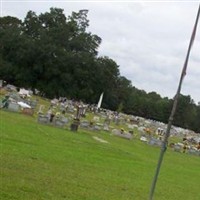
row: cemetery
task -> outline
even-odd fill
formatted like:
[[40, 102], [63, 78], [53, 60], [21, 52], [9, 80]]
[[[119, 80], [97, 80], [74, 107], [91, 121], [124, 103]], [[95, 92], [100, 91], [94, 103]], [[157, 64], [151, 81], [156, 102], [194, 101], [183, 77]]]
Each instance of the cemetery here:
[[[53, 2], [30, 2], [26, 4], [10, 1], [1, 1], [0, 32], [1, 39], [0, 52], [0, 185], [0, 199], [7, 200], [21, 199], [40, 200], [80, 200], [141, 200], [145, 199], [154, 200], [199, 200], [200, 154], [200, 104], [199, 100], [197, 71], [199, 63], [199, 55], [196, 51], [198, 26], [200, 15], [200, 7], [199, 3], [179, 5], [175, 2], [171, 4], [149, 4], [145, 2], [129, 2], [112, 5], [97, 4], [90, 6], [90, 2], [84, 2], [84, 9], [75, 10], [83, 4], [78, 1], [75, 8], [72, 4], [57, 2], [62, 8], [50, 7]], [[183, 49], [187, 41], [186, 36], [190, 28], [195, 8], [199, 7], [197, 13], [186, 55], [185, 62], [183, 62]], [[172, 97], [179, 67], [181, 62], [183, 65], [176, 93]], [[186, 75], [189, 76], [185, 89], [181, 91], [182, 85]], [[42, 13], [41, 10], [48, 7], [49, 11]], [[76, 9], [66, 16], [72, 8]], [[27, 15], [23, 12], [29, 8]], [[90, 30], [95, 30], [95, 35]], [[188, 67], [188, 61], [192, 66]]]
[[[33, 94], [30, 90], [21, 89], [17, 93], [16, 87], [8, 84], [3, 88], [1, 90], [1, 99], [0, 103], [1, 109], [12, 112], [16, 112], [36, 118], [36, 122], [40, 124], [73, 131], [76, 132], [80, 130], [93, 131], [100, 133], [105, 132], [112, 137], [117, 137], [129, 140], [138, 140], [147, 145], [157, 147], [161, 147], [167, 124], [153, 120], [143, 118], [138, 116], [128, 115], [101, 108], [101, 104], [98, 103], [97, 107], [94, 105], [85, 104], [82, 102], [74, 101], [63, 97], [59, 99], [45, 99], [42, 104], [39, 96], [33, 96]], [[199, 156], [199, 146], [200, 138], [199, 134], [192, 131], [172, 126], [170, 138], [172, 145], [168, 146], [175, 152], [186, 153], [190, 155], [195, 155]], [[186, 142], [183, 141], [185, 137]]]
[[[97, 194], [99, 199], [104, 199], [105, 195], [110, 199], [129, 199], [131, 194], [136, 190], [140, 191], [140, 195], [138, 195], [133, 199], [138, 200], [145, 199], [149, 189], [149, 182], [147, 179], [151, 180], [155, 165], [151, 162], [157, 159], [158, 152], [162, 144], [162, 140], [166, 129], [166, 124], [152, 120], [100, 108], [97, 112], [94, 106], [88, 105], [81, 102], [74, 101], [66, 98], [62, 99], [46, 99], [38, 96], [32, 95], [25, 97], [10, 89], [1, 89], [1, 107], [0, 111], [1, 121], [1, 135], [3, 147], [1, 151], [1, 171], [3, 175], [3, 199], [9, 199], [9, 194], [20, 199], [29, 199], [30, 193], [23, 190], [30, 190], [41, 191], [34, 193], [34, 199], [38, 199], [43, 196], [46, 199], [60, 199], [64, 198], [71, 199], [95, 199]], [[179, 176], [176, 169], [182, 166], [186, 167], [180, 171], [188, 175], [188, 185], [197, 182], [197, 177], [193, 175], [200, 157], [199, 134], [177, 127], [173, 127], [170, 138], [170, 144], [168, 148], [169, 155], [166, 158], [170, 160], [167, 166], [174, 174], [174, 181], [177, 180], [176, 184], [183, 184], [181, 187], [184, 188], [184, 182], [185, 177]], [[175, 199], [186, 198], [182, 190], [180, 192]], [[191, 190], [195, 193], [199, 192], [199, 187], [194, 185]], [[20, 188], [21, 192], [13, 193], [12, 188]], [[174, 185], [171, 185], [168, 190], [176, 192]], [[165, 196], [170, 191], [166, 191], [160, 200], [166, 200]], [[189, 166], [191, 170], [191, 174], [186, 170]], [[12, 183], [7, 179], [11, 175]], [[66, 189], [61, 189], [61, 185], [65, 185]], [[161, 183], [161, 189], [166, 183]], [[15, 173], [19, 169], [24, 171]], [[49, 176], [49, 170], [53, 175]], [[181, 160], [175, 163], [174, 162], [174, 160]], [[24, 179], [23, 183], [18, 181]], [[184, 152], [184, 145], [187, 145]], [[170, 163], [175, 164], [172, 167]]]

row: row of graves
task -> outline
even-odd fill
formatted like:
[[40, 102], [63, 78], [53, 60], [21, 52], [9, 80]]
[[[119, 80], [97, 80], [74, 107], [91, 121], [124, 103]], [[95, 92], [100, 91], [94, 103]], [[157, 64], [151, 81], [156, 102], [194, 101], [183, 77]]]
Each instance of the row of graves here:
[[[167, 125], [161, 122], [147, 119], [140, 117], [112, 111], [105, 109], [97, 109], [96, 105], [90, 105], [64, 98], [54, 99], [49, 102], [48, 109], [43, 105], [38, 105], [37, 118], [37, 122], [42, 124], [49, 125], [61, 128], [66, 128], [76, 132], [79, 128], [85, 130], [100, 132], [105, 131], [111, 135], [130, 140], [134, 138], [152, 146], [161, 147], [163, 138]], [[9, 111], [18, 112], [29, 115], [33, 115], [39, 101], [31, 99], [31, 93], [23, 88], [18, 91], [11, 84], [6, 87], [7, 92], [0, 103], [0, 107]], [[168, 145], [176, 152], [181, 152], [200, 156], [200, 137], [196, 134], [188, 130], [172, 126], [170, 133], [171, 137], [175, 136], [180, 138], [180, 143], [172, 143]], [[93, 116], [88, 119], [87, 115]]]
[[[134, 132], [135, 128], [139, 134], [137, 138], [138, 138], [143, 142], [149, 145], [154, 146], [161, 147], [163, 138], [167, 125], [163, 123], [134, 116], [126, 115], [122, 113], [119, 113], [104, 109], [97, 110], [95, 105], [87, 105], [80, 102], [73, 101], [65, 98], [60, 100], [54, 99], [50, 102], [50, 105], [46, 112], [44, 112], [45, 106], [40, 104], [38, 112], [38, 117], [37, 121], [43, 124], [50, 125], [62, 128], [69, 128], [73, 131], [77, 131], [78, 128], [85, 129], [92, 131], [106, 131], [112, 135], [130, 140], [134, 137], [136, 138]], [[13, 87], [9, 86], [8, 88], [8, 92], [3, 98], [0, 104], [0, 107], [6, 110], [14, 112], [19, 112], [28, 115], [33, 115], [38, 102], [35, 100], [31, 100], [31, 96], [25, 89], [21, 89], [18, 93]], [[194, 133], [188, 130], [173, 126], [170, 133], [171, 137], [175, 136], [180, 138], [181, 142], [168, 144], [175, 152], [181, 152], [190, 154], [200, 156], [200, 138]], [[86, 117], [87, 113], [93, 113], [93, 117], [90, 121]]]
[[[134, 128], [133, 124], [138, 124], [138, 122], [135, 118], [129, 120], [125, 115], [103, 109], [97, 110], [95, 105], [89, 105], [74, 101], [65, 98], [63, 99], [54, 99], [50, 101], [50, 105], [46, 110], [44, 105], [39, 105], [38, 116], [38, 123], [46, 124], [47, 125], [51, 125], [62, 128], [69, 128], [73, 131], [77, 131], [78, 128], [92, 131], [106, 131], [112, 134], [112, 135], [116, 135], [130, 140], [133, 136], [133, 128]], [[130, 122], [131, 130], [125, 131], [121, 126], [125, 126], [128, 121]], [[93, 116], [92, 118], [88, 119], [87, 115]]]
[[[67, 128], [73, 131], [78, 131], [79, 128], [85, 130], [94, 131], [98, 132], [105, 131], [111, 135], [119, 137], [130, 140], [134, 138], [139, 139], [143, 142], [147, 144], [152, 146], [161, 147], [163, 139], [167, 125], [161, 122], [158, 122], [153, 120], [149, 120], [139, 117], [116, 112], [104, 109], [97, 110], [95, 105], [88, 105], [81, 102], [72, 101], [65, 98], [64, 100], [52, 100], [48, 109], [46, 113], [43, 112], [41, 106], [38, 112], [38, 121], [39, 123], [51, 125], [62, 128]], [[175, 143], [169, 144], [169, 147], [176, 152], [181, 152], [200, 156], [200, 151], [198, 146], [199, 144], [197, 139], [195, 143], [188, 142], [186, 149], [184, 143]], [[180, 141], [182, 139], [184, 134], [190, 135], [188, 130], [186, 130], [176, 127], [172, 126], [170, 133], [171, 137], [175, 136], [180, 137]], [[89, 120], [87, 116], [89, 113], [93, 117]], [[137, 131], [138, 135], [135, 134]]]
[[[200, 156], [200, 138], [199, 134], [195, 133], [192, 131], [178, 127], [172, 126], [170, 132], [170, 137], [174, 137], [179, 138], [180, 142], [174, 143], [170, 143], [169, 142], [168, 147], [172, 149], [173, 151], [181, 153], [187, 153], [191, 155], [195, 155]], [[140, 140], [150, 145], [160, 147], [163, 145], [163, 141], [165, 133], [166, 133], [167, 125], [163, 123], [150, 120], [149, 119], [147, 124], [144, 124], [147, 126], [152, 128], [139, 127], [141, 128], [139, 128], [141, 135], [142, 133]], [[154, 130], [149, 132], [149, 129]]]
[[8, 90], [6, 86], [5, 88], [4, 88], [6, 92], [4, 96], [1, 99], [0, 104], [0, 108], [5, 110], [8, 111], [20, 113], [28, 115], [33, 116], [35, 108], [36, 108], [38, 101], [31, 98], [31, 95], [29, 95], [27, 90], [23, 89], [20, 89], [18, 93], [16, 89], [15, 91], [15, 88], [10, 88], [10, 86]]
[[174, 149], [174, 151], [178, 152], [187, 153], [193, 155], [195, 155], [200, 156], [200, 137], [194, 134], [195, 133], [190, 133], [192, 134], [184, 135], [184, 138], [183, 136], [182, 141], [174, 144], [172, 144]]

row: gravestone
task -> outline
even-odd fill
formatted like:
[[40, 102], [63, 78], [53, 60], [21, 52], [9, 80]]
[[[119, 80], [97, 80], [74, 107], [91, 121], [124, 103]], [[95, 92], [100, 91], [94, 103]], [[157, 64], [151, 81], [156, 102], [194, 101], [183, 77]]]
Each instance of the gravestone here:
[[44, 123], [45, 124], [49, 123], [49, 117], [44, 115], [40, 115], [42, 114], [38, 115], [38, 122], [40, 123]]
[[62, 117], [62, 120], [66, 125], [69, 121], [69, 119], [64, 117]]
[[125, 132], [122, 133], [120, 130], [114, 129], [112, 131], [112, 135], [115, 135], [126, 139], [130, 139], [128, 140], [132, 139], [133, 135], [129, 133]]
[[55, 117], [54, 124], [57, 128], [58, 127], [63, 128], [65, 124], [64, 120], [63, 122], [62, 119], [56, 118]]
[[75, 118], [70, 126], [70, 130], [76, 132], [77, 131], [80, 124], [80, 119], [77, 119]]
[[131, 129], [138, 128], [138, 125], [134, 124], [128, 124], [128, 128]]
[[105, 124], [104, 123], [103, 130], [105, 131], [109, 131], [109, 125]]
[[3, 87], [3, 80], [0, 80], [0, 88]]
[[22, 113], [28, 115], [32, 116], [34, 114], [34, 110], [31, 108], [23, 108]]
[[140, 139], [140, 141], [145, 142], [149, 141], [148, 140], [145, 136], [141, 136]]
[[16, 103], [14, 102], [10, 102], [8, 105], [8, 110], [11, 111], [15, 112], [19, 112], [19, 110], [20, 106]]
[[30, 105], [32, 108], [36, 108], [37, 104], [37, 101], [36, 100], [32, 100], [31, 102], [30, 100]]
[[87, 120], [83, 121], [80, 123], [80, 127], [84, 128], [88, 128], [90, 125], [89, 121], [85, 121]]
[[93, 130], [98, 131], [100, 131], [101, 130], [101, 126], [97, 125], [94, 125], [93, 128]]
[[181, 152], [182, 148], [183, 147], [177, 144], [175, 144], [173, 148], [174, 148], [174, 151], [179, 152]]
[[0, 100], [0, 108], [3, 108], [4, 105], [1, 99]]
[[187, 153], [188, 151], [188, 155], [189, 154], [200, 156], [200, 151], [193, 149], [188, 149]]
[[115, 123], [116, 125], [120, 125], [121, 120], [119, 119], [121, 118], [117, 117], [115, 119]]
[[162, 141], [154, 138], [150, 138], [150, 140], [148, 142], [149, 145], [160, 146], [162, 145]]
[[110, 126], [108, 125], [110, 125], [111, 119], [108, 117], [106, 117], [104, 121], [104, 125]]
[[70, 113], [74, 113], [75, 112], [74, 108], [75, 107], [70, 105], [67, 109], [66, 111]]
[[38, 114], [39, 114], [43, 113], [43, 109], [46, 107], [44, 105], [40, 105], [38, 112]]
[[94, 116], [93, 119], [93, 121], [98, 122], [100, 121], [100, 117], [96, 116]]

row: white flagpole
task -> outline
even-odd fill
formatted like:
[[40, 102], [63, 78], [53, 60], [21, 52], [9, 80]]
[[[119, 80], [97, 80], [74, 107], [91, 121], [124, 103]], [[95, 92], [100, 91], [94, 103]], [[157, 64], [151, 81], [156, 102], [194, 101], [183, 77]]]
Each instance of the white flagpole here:
[[103, 98], [104, 93], [103, 92], [100, 96], [99, 101], [97, 107], [98, 110], [101, 106]]

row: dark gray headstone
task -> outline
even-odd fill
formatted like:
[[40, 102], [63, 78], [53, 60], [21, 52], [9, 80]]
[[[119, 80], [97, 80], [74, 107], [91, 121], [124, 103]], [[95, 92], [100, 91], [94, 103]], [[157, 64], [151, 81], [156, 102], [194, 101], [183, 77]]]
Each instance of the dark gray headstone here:
[[44, 115], [38, 115], [38, 122], [41, 123], [45, 123], [45, 124], [49, 123], [49, 117]]
[[54, 124], [55, 126], [63, 128], [65, 124], [64, 120], [63, 122], [62, 119], [55, 119]]
[[87, 121], [83, 121], [80, 123], [80, 127], [84, 128], [88, 128], [90, 125], [91, 124]]

